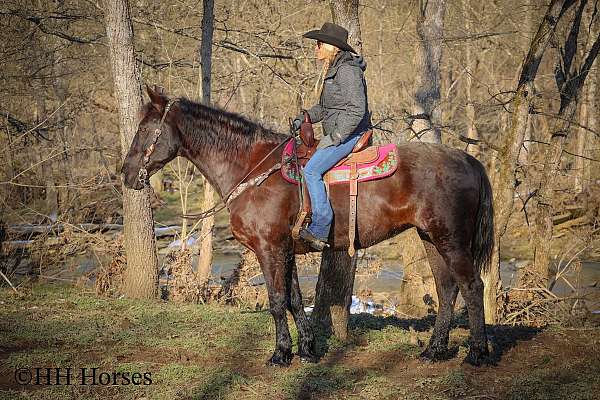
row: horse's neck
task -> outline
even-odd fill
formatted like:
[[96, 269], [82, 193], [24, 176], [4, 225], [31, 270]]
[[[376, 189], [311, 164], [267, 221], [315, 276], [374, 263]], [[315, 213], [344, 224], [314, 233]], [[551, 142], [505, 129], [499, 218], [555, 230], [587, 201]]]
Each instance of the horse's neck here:
[[[276, 157], [277, 151], [259, 166], [256, 165], [278, 144], [258, 142], [251, 146], [247, 151], [239, 151], [237, 158], [232, 156], [212, 149], [184, 149], [183, 155], [192, 162], [215, 189], [221, 198], [230, 193], [240, 181], [250, 173], [252, 176], [256, 172], [265, 170], [272, 166], [276, 161], [270, 161]], [[255, 171], [252, 170], [256, 167]]]

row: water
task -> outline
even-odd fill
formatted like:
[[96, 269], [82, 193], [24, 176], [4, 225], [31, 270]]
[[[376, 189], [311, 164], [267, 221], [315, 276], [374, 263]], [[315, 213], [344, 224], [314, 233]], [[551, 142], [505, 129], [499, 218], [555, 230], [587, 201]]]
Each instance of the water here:
[[[592, 312], [600, 312], [600, 262], [582, 262], [578, 268], [569, 267], [556, 281], [551, 291], [559, 297], [574, 296], [585, 296], [588, 301], [588, 306]], [[353, 293], [357, 294], [367, 290], [374, 294], [380, 294], [390, 297], [398, 296], [403, 276], [403, 271], [401, 263], [386, 260], [377, 272], [368, 272], [371, 259], [359, 260]], [[96, 258], [85, 254], [70, 258], [60, 270], [54, 272], [42, 273], [45, 278], [72, 281], [92, 271], [100, 266], [106, 266], [111, 262], [106, 258]], [[216, 248], [213, 257], [212, 278], [215, 283], [219, 283], [228, 277], [240, 262], [241, 258], [238, 247]], [[303, 265], [299, 270], [299, 282], [305, 298], [311, 298], [314, 294], [318, 276], [319, 263], [315, 265]], [[519, 269], [526, 265], [528, 261], [516, 260], [501, 263], [500, 273], [503, 288], [515, 286], [518, 276]], [[25, 274], [31, 271], [30, 260], [24, 259], [19, 268], [18, 274]], [[264, 284], [264, 278], [260, 274], [252, 279], [251, 283], [257, 285]], [[159, 265], [163, 265], [166, 250], [164, 246], [159, 252]], [[197, 263], [196, 256], [193, 261], [194, 269]], [[553, 271], [551, 276], [551, 280], [557, 271]]]

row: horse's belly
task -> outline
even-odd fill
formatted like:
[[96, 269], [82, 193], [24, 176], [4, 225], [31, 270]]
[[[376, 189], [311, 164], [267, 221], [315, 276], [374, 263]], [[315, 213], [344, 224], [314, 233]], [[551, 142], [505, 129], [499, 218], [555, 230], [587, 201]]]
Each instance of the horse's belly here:
[[[411, 191], [412, 187], [402, 175], [397, 172], [390, 177], [382, 180], [361, 183], [358, 187], [356, 226], [356, 248], [363, 248], [369, 247], [396, 235], [414, 225], [415, 206], [411, 199]], [[330, 190], [331, 203], [334, 210], [334, 221], [332, 227], [334, 231], [333, 246], [336, 250], [347, 249], [349, 245], [349, 190], [347, 185], [337, 188], [332, 186]]]

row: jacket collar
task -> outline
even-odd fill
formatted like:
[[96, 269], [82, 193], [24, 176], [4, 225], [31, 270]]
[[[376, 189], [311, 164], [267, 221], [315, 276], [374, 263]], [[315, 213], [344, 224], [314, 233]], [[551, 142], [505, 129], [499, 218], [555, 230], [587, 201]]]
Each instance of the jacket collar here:
[[346, 63], [350, 63], [354, 61], [352, 54], [348, 51], [340, 51], [334, 59], [325, 76], [325, 78], [329, 78], [333, 76], [337, 73], [338, 68], [342, 65]]

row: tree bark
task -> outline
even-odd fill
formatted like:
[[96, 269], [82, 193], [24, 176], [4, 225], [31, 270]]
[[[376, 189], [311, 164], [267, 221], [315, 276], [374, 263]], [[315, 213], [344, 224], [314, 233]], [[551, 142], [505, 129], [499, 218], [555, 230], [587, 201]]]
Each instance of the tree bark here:
[[442, 116], [440, 104], [440, 89], [441, 81], [440, 66], [442, 54], [442, 46], [445, 9], [445, 0], [419, 0], [416, 29], [418, 38], [417, 50], [415, 54], [415, 63], [416, 71], [421, 71], [416, 77], [415, 91], [413, 98], [413, 115], [416, 116], [412, 128], [417, 138], [424, 142], [441, 143], [441, 132], [440, 128]]
[[516, 186], [516, 169], [520, 152], [529, 123], [529, 113], [534, 100], [534, 81], [543, 55], [553, 35], [565, 4], [567, 0], [553, 0], [549, 6], [545, 15], [532, 41], [527, 55], [522, 65], [517, 88], [511, 103], [512, 114], [509, 128], [504, 137], [497, 155], [497, 172], [493, 176], [495, 220], [495, 246], [492, 259], [492, 264], [487, 273], [483, 273], [485, 318], [487, 323], [494, 323], [498, 321], [498, 296], [501, 286], [499, 269], [500, 265], [500, 256], [499, 251], [502, 239], [506, 231], [514, 204], [514, 194]]
[[[596, 61], [595, 70], [590, 72], [587, 85], [584, 89], [585, 94], [581, 106], [579, 121], [583, 125], [597, 132], [598, 116], [599, 111], [597, 107], [598, 77], [600, 70]], [[596, 136], [582, 127], [578, 128], [577, 147], [576, 154], [590, 158], [594, 158], [592, 152], [596, 147], [597, 140]], [[590, 183], [590, 178], [591, 174], [590, 167], [590, 160], [581, 157], [577, 157], [576, 162], [576, 178], [575, 187], [578, 192], [580, 192], [587, 188]], [[583, 24], [591, 27], [590, 32], [590, 37], [594, 38], [600, 36], [600, 21], [593, 23], [594, 11], [593, 7], [588, 7], [586, 15], [586, 19]]]
[[413, 316], [424, 316], [435, 312], [439, 303], [434, 279], [424, 245], [418, 234], [416, 229], [413, 228], [401, 233], [399, 242], [402, 249], [403, 275], [399, 290], [398, 308], [402, 313]]
[[[212, 56], [212, 43], [214, 28], [214, 0], [203, 0], [202, 37], [200, 45], [200, 58], [202, 78], [202, 102], [205, 104], [210, 104], [211, 98], [211, 78]], [[214, 228], [214, 216], [210, 216], [203, 221], [200, 234], [200, 243], [197, 249], [199, 253], [199, 258], [197, 270], [197, 280], [201, 288], [205, 287], [209, 279], [211, 270], [213, 256], [212, 243], [212, 235]], [[204, 194], [203, 198], [202, 209], [207, 210], [214, 206], [216, 196], [215, 191], [206, 179], [203, 179]]]
[[[412, 125], [413, 134], [407, 140], [419, 140], [424, 142], [441, 143], [441, 133], [440, 128], [442, 115], [440, 103], [440, 91], [441, 80], [440, 67], [442, 51], [443, 28], [445, 9], [445, 0], [436, 0], [430, 1], [420, 0], [416, 29], [419, 38], [415, 55], [416, 70], [421, 72], [417, 75], [413, 100], [413, 113], [416, 117]], [[401, 306], [406, 313], [417, 316], [423, 316], [436, 307], [431, 304], [437, 304], [437, 294], [434, 280], [425, 250], [416, 228], [412, 228], [402, 234], [399, 241], [403, 254], [403, 278], [400, 288]]]
[[[351, 258], [346, 251], [333, 251], [326, 249], [322, 254], [320, 270], [316, 289], [315, 306], [311, 318], [312, 323], [316, 330], [328, 336], [332, 333], [341, 340], [346, 340], [347, 336], [348, 322], [356, 268], [357, 258], [356, 254]], [[333, 22], [349, 30], [349, 43], [357, 52], [362, 53], [362, 44], [358, 8], [358, 0], [347, 0], [343, 1], [330, 1]]]
[[[575, 160], [575, 178], [574, 187], [576, 192], [582, 192], [586, 185], [587, 177], [587, 172], [589, 169], [589, 161], [583, 158], [586, 154], [588, 132], [584, 128], [580, 127], [577, 129], [576, 148], [575, 154], [579, 155]], [[591, 81], [585, 91], [583, 102], [581, 104], [578, 119], [580, 124], [584, 126], [589, 126], [588, 110], [588, 106], [590, 98], [590, 93]]]
[[[141, 110], [142, 97], [139, 74], [135, 63], [133, 41], [133, 32], [127, 0], [105, 0], [105, 23], [116, 98], [118, 102], [120, 124], [120, 137], [122, 154], [126, 154], [137, 129], [137, 117]], [[155, 242], [153, 217], [150, 205], [150, 188], [137, 191], [128, 189], [123, 184], [124, 244], [128, 264], [123, 277], [123, 291], [127, 297], [150, 299], [156, 298], [158, 293], [158, 262]]]
[[571, 122], [576, 112], [582, 88], [589, 72], [600, 50], [600, 34], [591, 40], [595, 43], [585, 57], [585, 61], [579, 69], [573, 66], [569, 53], [573, 56], [576, 51], [579, 27], [586, 3], [586, 0], [581, 0], [570, 31], [565, 41], [564, 50], [560, 66], [555, 69], [558, 87], [561, 97], [561, 103], [557, 118], [551, 133], [550, 144], [547, 149], [544, 165], [540, 178], [538, 190], [534, 202], [535, 211], [533, 244], [534, 248], [534, 255], [533, 270], [540, 281], [540, 285], [546, 286], [548, 282], [548, 270], [550, 262], [553, 227], [552, 219], [555, 201], [554, 192], [558, 178], [562, 155], [566, 140], [570, 132]]
[[348, 41], [351, 46], [361, 55], [363, 51], [362, 44], [361, 29], [358, 10], [359, 0], [344, 0], [342, 1], [330, 1], [332, 16], [334, 22], [348, 30], [349, 34]]
[[357, 262], [357, 256], [350, 257], [347, 251], [335, 251], [327, 248], [322, 252], [321, 264], [316, 289], [315, 307], [311, 316], [311, 320], [317, 333], [326, 336], [334, 335], [341, 340], [346, 340], [348, 333], [348, 322]]
[[[479, 133], [477, 129], [475, 109], [472, 98], [473, 76], [477, 67], [477, 61], [474, 62], [472, 52], [472, 41], [465, 42], [464, 50], [465, 54], [465, 67], [467, 71], [465, 84], [466, 88], [466, 108], [465, 112], [466, 116], [467, 133], [467, 137], [476, 141], [479, 141]], [[465, 26], [467, 34], [471, 34], [472, 27], [470, 11], [471, 5], [469, 0], [462, 0], [462, 7]], [[480, 152], [480, 146], [477, 144], [469, 144], [467, 147], [467, 152], [478, 159]]]

